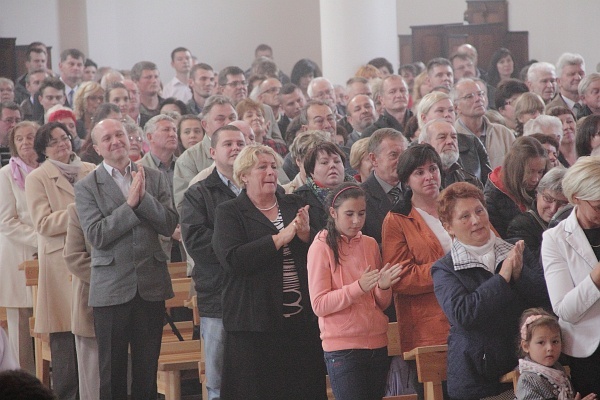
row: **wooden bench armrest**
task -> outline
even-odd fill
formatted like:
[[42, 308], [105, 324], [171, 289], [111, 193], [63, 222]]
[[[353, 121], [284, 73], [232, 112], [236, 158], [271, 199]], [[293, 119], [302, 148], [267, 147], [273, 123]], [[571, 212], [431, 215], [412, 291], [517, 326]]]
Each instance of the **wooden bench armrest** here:
[[429, 353], [440, 352], [447, 352], [447, 345], [436, 345], [434, 346], [426, 346], [418, 347], [404, 353], [403, 355], [405, 360], [412, 360], [416, 359], [417, 355]]

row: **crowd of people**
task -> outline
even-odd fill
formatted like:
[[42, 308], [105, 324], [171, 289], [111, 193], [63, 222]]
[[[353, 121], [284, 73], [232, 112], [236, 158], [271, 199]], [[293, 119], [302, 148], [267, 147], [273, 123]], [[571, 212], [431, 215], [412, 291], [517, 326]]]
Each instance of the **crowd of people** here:
[[[600, 73], [587, 73], [582, 56], [564, 52], [555, 64], [534, 61], [517, 67], [508, 48], [494, 52], [489, 70], [478, 64], [477, 50], [469, 44], [460, 45], [450, 59], [440, 57], [395, 68], [384, 58], [372, 59], [341, 85], [328, 80], [313, 60], [298, 60], [289, 77], [276, 65], [270, 45], [259, 45], [248, 71], [233, 65], [217, 71], [180, 46], [171, 52], [174, 79], [163, 81], [155, 63], [141, 60], [128, 70], [99, 67], [76, 48], [62, 51], [57, 73], [48, 69], [46, 45], [36, 41], [27, 48], [26, 74], [13, 81], [0, 77], [0, 183], [4, 195], [0, 203], [0, 307], [7, 308], [8, 336], [0, 335], [7, 368], [36, 373], [29, 324], [34, 304], [19, 264], [36, 257], [40, 264], [34, 332], [49, 334], [52, 357], [52, 389], [58, 399], [154, 399], [166, 300], [174, 295], [166, 263], [186, 260], [196, 291], [205, 358], [208, 399], [326, 399], [326, 374], [336, 399], [379, 399], [385, 395], [423, 393], [415, 362], [387, 356], [388, 321], [397, 321], [402, 352], [429, 345], [448, 345], [447, 386], [444, 393], [449, 399], [524, 398], [593, 399], [600, 390], [600, 204]], [[499, 378], [516, 367], [522, 372], [516, 393]], [[557, 360], [570, 366], [570, 379]]]

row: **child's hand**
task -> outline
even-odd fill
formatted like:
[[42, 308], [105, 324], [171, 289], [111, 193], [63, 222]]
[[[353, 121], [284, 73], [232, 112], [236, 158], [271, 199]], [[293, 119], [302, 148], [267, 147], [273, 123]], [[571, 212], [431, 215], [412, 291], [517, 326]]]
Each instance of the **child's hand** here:
[[378, 285], [380, 289], [385, 290], [389, 289], [391, 287], [401, 279], [400, 274], [402, 270], [402, 266], [399, 264], [395, 264], [394, 266], [390, 266], [390, 263], [387, 263], [380, 271], [380, 277], [378, 281]]
[[597, 395], [594, 393], [589, 394], [585, 397], [582, 399], [580, 393], [578, 392], [575, 397], [575, 400], [594, 400], [597, 398]]
[[376, 286], [380, 276], [380, 272], [377, 270], [371, 270], [371, 266], [368, 267], [359, 280], [359, 285], [364, 292], [368, 292]]

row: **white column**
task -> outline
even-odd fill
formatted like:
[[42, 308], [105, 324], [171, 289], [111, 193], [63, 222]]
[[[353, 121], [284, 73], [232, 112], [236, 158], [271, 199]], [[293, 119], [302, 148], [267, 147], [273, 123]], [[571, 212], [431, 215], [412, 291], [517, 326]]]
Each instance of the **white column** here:
[[323, 75], [335, 84], [345, 84], [346, 80], [352, 76], [361, 65], [376, 57], [384, 57], [390, 61], [397, 73], [399, 56], [397, 28], [397, 11], [396, 0], [320, 0], [320, 10], [322, 65]]

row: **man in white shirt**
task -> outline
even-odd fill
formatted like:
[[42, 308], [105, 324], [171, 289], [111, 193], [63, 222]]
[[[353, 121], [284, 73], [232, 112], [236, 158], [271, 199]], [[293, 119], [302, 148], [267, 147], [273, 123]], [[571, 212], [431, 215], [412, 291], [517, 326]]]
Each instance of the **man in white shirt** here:
[[193, 62], [191, 54], [189, 50], [183, 47], [178, 47], [171, 52], [171, 66], [176, 70], [176, 76], [164, 86], [162, 93], [162, 97], [165, 98], [173, 97], [186, 103], [192, 98], [192, 93], [188, 84], [191, 67], [193, 66]]

